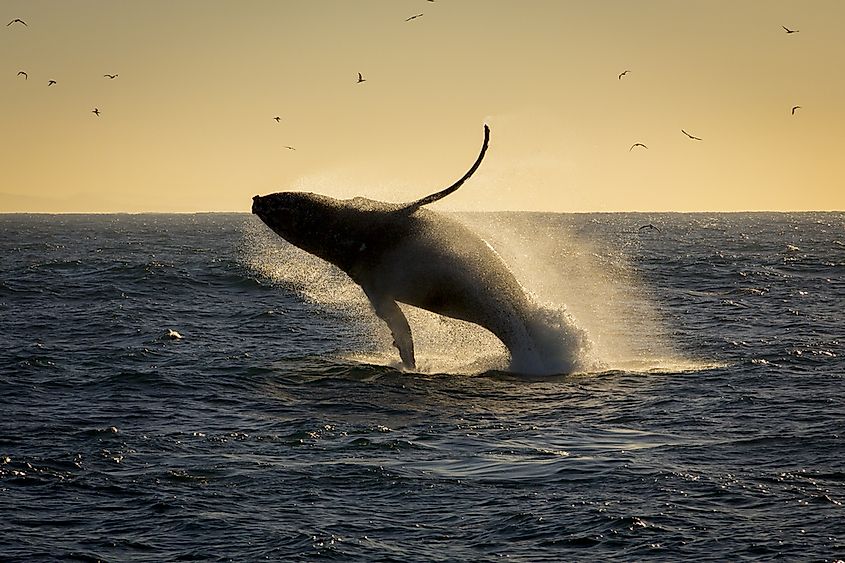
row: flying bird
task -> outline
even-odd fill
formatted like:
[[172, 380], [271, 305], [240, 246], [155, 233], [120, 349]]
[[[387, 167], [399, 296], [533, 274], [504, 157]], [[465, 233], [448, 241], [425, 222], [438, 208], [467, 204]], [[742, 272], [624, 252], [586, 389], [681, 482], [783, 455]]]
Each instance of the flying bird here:
[[792, 30], [786, 27], [787, 26], [782, 26], [782, 27], [788, 35], [789, 34], [799, 32], [799, 30]]
[[425, 14], [419, 13], [421, 14], [414, 15], [410, 17], [405, 20], [407, 22], [420, 17], [424, 15]]
[[281, 118], [278, 116], [277, 116], [273, 118], [277, 123], [281, 121]]
[[293, 147], [291, 146], [284, 146], [283, 148], [290, 150], [295, 150], [293, 151], [297, 150]]
[[100, 115], [99, 109], [95, 107], [92, 111], [95, 115], [99, 117]]
[[19, 71], [18, 74], [18, 76], [23, 75], [26, 81], [27, 79], [28, 81], [28, 76], [26, 72], [23, 71]]
[[641, 143], [635, 143], [630, 147], [629, 152], [638, 146], [647, 149], [649, 148], [645, 145]]
[[625, 70], [617, 76], [620, 81], [622, 77], [626, 75], [631, 71], [629, 70]]
[[48, 87], [57, 83], [55, 80], [49, 80], [48, 83]]
[[7, 24], [7, 27], [13, 25], [11, 24], [18, 23], [23, 24], [23, 25], [28, 27], [28, 26], [25, 21], [22, 20], [18, 18], [15, 18]]
[[114, 79], [119, 76], [117, 75], [119, 74], [113, 74], [115, 75], [109, 74], [104, 74], [103, 76], [113, 80]]
[[649, 230], [654, 230], [661, 233], [660, 229], [652, 224], [646, 224], [648, 225], [643, 225], [639, 227], [638, 231]]
[[693, 140], [697, 140], [701, 141], [702, 139], [692, 135], [685, 131], [686, 130], [681, 129], [682, 134], [683, 133], [688, 137]]
[[794, 116], [797, 109], [801, 109], [801, 106], [795, 105], [797, 106], [792, 107], [791, 112], [792, 116], [793, 114]]
[[359, 71], [358, 76], [358, 78], [357, 83], [361, 83], [367, 80], [363, 78], [361, 73]]

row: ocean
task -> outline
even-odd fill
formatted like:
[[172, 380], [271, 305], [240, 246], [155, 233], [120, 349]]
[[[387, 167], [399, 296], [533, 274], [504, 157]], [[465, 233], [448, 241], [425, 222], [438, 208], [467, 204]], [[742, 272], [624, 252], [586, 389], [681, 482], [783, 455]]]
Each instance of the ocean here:
[[403, 372], [386, 328], [374, 316], [360, 289], [334, 268], [286, 244], [251, 214], [141, 215], [0, 215], [0, 561], [334, 560], [379, 561], [763, 560], [834, 561], [845, 556], [845, 213], [634, 214], [469, 213], [455, 215], [490, 242], [535, 300], [565, 315], [588, 338], [589, 346], [575, 350], [589, 367], [577, 373], [526, 377], [507, 372], [507, 351], [489, 333], [472, 325], [406, 307], [416, 342], [418, 373]]

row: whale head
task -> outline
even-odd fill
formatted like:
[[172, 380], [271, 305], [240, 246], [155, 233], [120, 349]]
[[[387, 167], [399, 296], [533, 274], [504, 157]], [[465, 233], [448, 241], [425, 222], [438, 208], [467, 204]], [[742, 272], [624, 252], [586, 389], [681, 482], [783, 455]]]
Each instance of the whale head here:
[[361, 244], [357, 240], [357, 230], [350, 219], [355, 210], [348, 202], [317, 194], [302, 192], [279, 192], [263, 196], [257, 195], [253, 197], [252, 212], [277, 234], [290, 243], [308, 252], [342, 267], [346, 267], [348, 247]]
[[330, 207], [328, 198], [309, 193], [295, 192], [281, 192], [262, 196], [257, 195], [253, 197], [252, 213], [256, 215], [268, 226], [281, 237], [295, 245], [302, 247], [310, 246], [308, 242], [321, 237], [326, 227], [325, 223]]

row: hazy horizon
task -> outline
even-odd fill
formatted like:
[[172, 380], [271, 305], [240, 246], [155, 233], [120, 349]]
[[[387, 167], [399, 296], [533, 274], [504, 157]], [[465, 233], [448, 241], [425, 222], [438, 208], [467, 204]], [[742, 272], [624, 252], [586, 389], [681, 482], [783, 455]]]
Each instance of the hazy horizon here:
[[[675, 214], [684, 215], [707, 214], [840, 214], [845, 212], [837, 209], [829, 210], [810, 209], [806, 210], [743, 210], [721, 211], [715, 210], [675, 211], [635, 210], [623, 211], [553, 211], [531, 210], [472, 210], [448, 209], [437, 210], [441, 213], [469, 214], [478, 213], [505, 214], [511, 213], [528, 214], [612, 215], [620, 214], [637, 215], [670, 215]], [[250, 210], [228, 210], [206, 211], [201, 210], [187, 211], [161, 211], [149, 210], [147, 211], [0, 211], [0, 215], [180, 215], [235, 214], [252, 215]]]
[[490, 150], [477, 173], [460, 190], [432, 207], [457, 211], [642, 212], [839, 211], [845, 209], [845, 169], [839, 163], [845, 144], [839, 134], [845, 123], [845, 76], [835, 70], [845, 54], [841, 30], [845, 4], [834, 1], [673, 2], [668, 0], [582, 2], [552, 1], [519, 2], [424, 0], [298, 3], [202, 1], [125, 3], [10, 0], [4, 3], [0, 51], [0, 105], [6, 133], [0, 138], [4, 183], [0, 190], [0, 212], [142, 213], [249, 212], [252, 195], [291, 190], [311, 191], [341, 198], [360, 196], [398, 202], [414, 200], [450, 184], [467, 170], [480, 148], [483, 122], [491, 126]]

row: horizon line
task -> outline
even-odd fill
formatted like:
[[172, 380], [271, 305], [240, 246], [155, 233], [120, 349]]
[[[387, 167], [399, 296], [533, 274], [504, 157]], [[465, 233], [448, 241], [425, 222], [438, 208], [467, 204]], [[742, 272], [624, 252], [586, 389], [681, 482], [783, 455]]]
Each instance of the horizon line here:
[[[768, 214], [779, 213], [783, 214], [792, 213], [845, 213], [845, 209], [825, 210], [821, 209], [799, 210], [757, 210], [747, 209], [745, 210], [700, 210], [688, 211], [666, 210], [626, 210], [561, 211], [523, 210], [440, 210], [441, 213], [526, 213], [545, 214], [549, 213], [558, 214], [620, 214], [624, 213], [647, 214], [688, 214], [721, 213], [725, 214], [740, 213], [764, 213]], [[199, 215], [222, 214], [236, 214], [253, 215], [250, 211], [223, 210], [209, 211], [64, 211], [60, 212], [52, 211], [0, 211], [0, 216], [9, 215]]]

